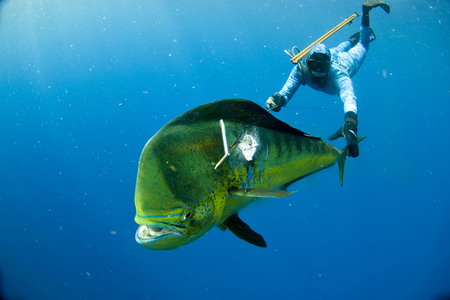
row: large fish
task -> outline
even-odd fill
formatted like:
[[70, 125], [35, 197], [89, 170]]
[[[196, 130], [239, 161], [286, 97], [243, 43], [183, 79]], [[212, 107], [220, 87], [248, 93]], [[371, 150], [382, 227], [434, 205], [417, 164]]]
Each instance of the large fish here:
[[319, 138], [310, 136], [277, 119], [258, 105], [248, 100], [231, 99], [217, 101], [202, 105], [183, 114], [162, 127], [147, 143], [142, 152], [139, 163], [135, 196], [136, 213], [135, 221], [140, 225], [135, 236], [137, 242], [146, 248], [162, 250], [178, 248], [199, 238], [216, 225], [223, 230], [228, 229], [241, 239], [260, 247], [267, 247], [264, 239], [239, 218], [238, 211], [258, 197], [283, 197], [291, 194], [285, 190], [292, 183], [315, 172], [326, 168], [338, 161], [342, 184], [343, 168], [347, 149], [340, 151]]

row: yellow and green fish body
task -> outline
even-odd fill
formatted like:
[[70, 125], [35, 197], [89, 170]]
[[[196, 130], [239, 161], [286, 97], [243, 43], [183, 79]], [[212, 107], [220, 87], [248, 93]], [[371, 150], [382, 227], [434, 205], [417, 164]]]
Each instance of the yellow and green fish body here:
[[161, 250], [177, 248], [195, 240], [216, 226], [224, 230], [228, 229], [242, 239], [258, 246], [266, 247], [265, 240], [238, 217], [238, 211], [258, 197], [282, 197], [291, 194], [285, 191], [288, 185], [306, 176], [330, 166], [339, 161], [341, 170], [346, 154], [318, 138], [312, 137], [282, 122], [253, 102], [240, 99], [231, 99], [212, 102], [190, 110], [167, 124], [148, 141], [143, 150], [139, 163], [135, 197], [136, 213], [135, 221], [140, 225], [136, 233], [136, 241], [144, 247]]

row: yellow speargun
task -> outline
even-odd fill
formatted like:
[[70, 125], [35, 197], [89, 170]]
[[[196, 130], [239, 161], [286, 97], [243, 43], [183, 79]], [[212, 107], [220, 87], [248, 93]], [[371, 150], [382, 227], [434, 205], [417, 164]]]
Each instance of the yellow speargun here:
[[347, 18], [339, 24], [329, 31], [322, 36], [307, 47], [297, 54], [293, 56], [293, 53], [289, 53], [288, 51], [284, 51], [291, 56], [291, 62], [295, 64], [306, 55], [315, 44], [321, 43], [324, 41], [343, 27], [347, 24], [351, 23], [355, 18], [359, 16], [356, 12], [351, 15], [351, 16]]

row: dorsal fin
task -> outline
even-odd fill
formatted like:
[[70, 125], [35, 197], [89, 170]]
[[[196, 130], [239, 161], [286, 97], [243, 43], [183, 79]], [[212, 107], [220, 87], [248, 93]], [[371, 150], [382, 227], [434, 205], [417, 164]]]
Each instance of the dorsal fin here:
[[268, 247], [263, 237], [259, 234], [254, 231], [244, 222], [239, 218], [238, 214], [234, 214], [231, 216], [221, 224], [227, 228], [239, 238], [247, 242], [259, 247]]
[[252, 101], [241, 99], [226, 99], [207, 103], [199, 106], [181, 115], [166, 125], [189, 125], [197, 121], [217, 121], [222, 119], [226, 122], [236, 122], [242, 124], [251, 125], [300, 136], [302, 136], [313, 139], [321, 139], [316, 137], [313, 137], [279, 120], [260, 106]]

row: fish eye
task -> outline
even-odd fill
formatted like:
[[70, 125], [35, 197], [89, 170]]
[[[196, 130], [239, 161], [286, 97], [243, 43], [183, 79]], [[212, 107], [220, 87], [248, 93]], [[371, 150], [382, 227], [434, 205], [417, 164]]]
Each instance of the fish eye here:
[[184, 213], [181, 218], [182, 221], [186, 221], [192, 217], [193, 213], [191, 211], [187, 211], [189, 212]]

